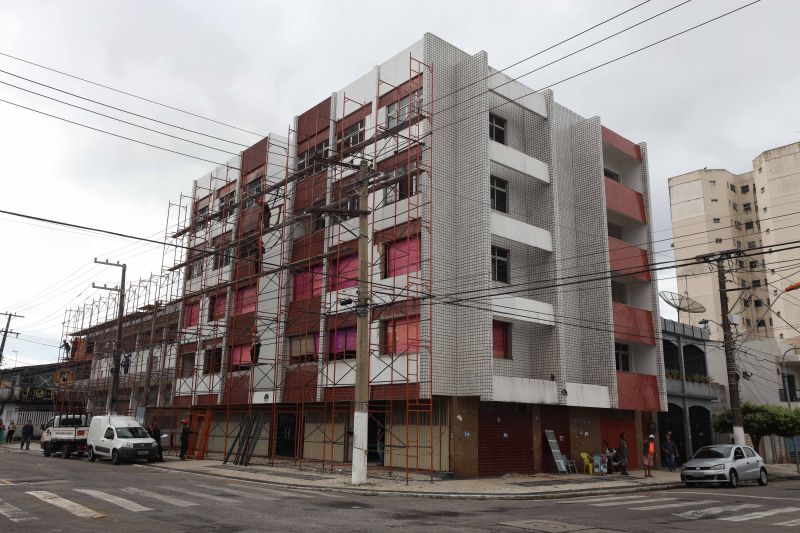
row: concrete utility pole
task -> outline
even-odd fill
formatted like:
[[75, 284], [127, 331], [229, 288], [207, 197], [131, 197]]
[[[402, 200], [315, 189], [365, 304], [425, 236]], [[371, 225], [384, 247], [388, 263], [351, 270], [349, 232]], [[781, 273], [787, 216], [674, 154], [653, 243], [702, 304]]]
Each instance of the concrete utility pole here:
[[369, 348], [370, 324], [369, 316], [368, 287], [369, 268], [368, 219], [369, 208], [368, 201], [368, 167], [366, 162], [362, 161], [357, 177], [358, 185], [359, 234], [358, 247], [358, 286], [356, 312], [357, 316], [357, 339], [353, 441], [351, 482], [355, 485], [367, 483], [368, 426], [369, 380], [370, 352]]
[[732, 426], [735, 445], [745, 445], [745, 440], [743, 426], [743, 419], [740, 401], [738, 380], [730, 321], [729, 317], [728, 300], [726, 284], [724, 259], [721, 254], [716, 260], [718, 275], [718, 281], [720, 296], [720, 304], [722, 316], [722, 324], [725, 355], [729, 386], [729, 397]]
[[[796, 351], [795, 347], [787, 349], [784, 353], [783, 352], [781, 365], [782, 379], [788, 409], [792, 408], [790, 392], [788, 384], [788, 377], [786, 369], [786, 356], [791, 352]], [[795, 453], [796, 466], [798, 474], [800, 474], [800, 453], [798, 453], [797, 436], [793, 436], [793, 445]]]
[[110, 414], [113, 406], [117, 399], [119, 387], [119, 377], [122, 347], [123, 327], [124, 318], [125, 300], [126, 265], [118, 262], [112, 264], [109, 260], [103, 261], [99, 261], [95, 258], [94, 263], [104, 265], [118, 267], [122, 268], [120, 285], [117, 289], [104, 286], [99, 286], [93, 283], [91, 287], [106, 290], [117, 291], [119, 299], [117, 328], [115, 346], [113, 353], [112, 370], [112, 381], [106, 403], [106, 414]]
[[10, 323], [12, 318], [24, 318], [24, 316], [6, 312], [4, 313], [0, 313], [0, 315], [5, 315], [7, 318], [6, 324], [3, 333], [2, 339], [0, 342], [0, 367], [2, 366], [2, 362], [5, 345], [7, 337], [10, 334], [18, 335], [19, 334], [10, 331]]

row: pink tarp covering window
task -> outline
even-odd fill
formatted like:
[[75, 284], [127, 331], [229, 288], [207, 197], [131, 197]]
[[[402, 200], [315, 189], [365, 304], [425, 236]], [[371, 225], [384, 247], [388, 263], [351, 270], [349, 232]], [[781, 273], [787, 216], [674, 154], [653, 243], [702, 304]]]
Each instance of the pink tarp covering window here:
[[256, 286], [239, 289], [237, 290], [235, 299], [234, 314], [237, 315], [256, 311], [258, 296]]
[[234, 366], [252, 365], [252, 344], [243, 344], [239, 345], [233, 346], [231, 350], [231, 365]]
[[414, 272], [419, 270], [420, 256], [420, 244], [419, 235], [411, 238], [401, 240], [388, 244], [386, 252], [387, 257], [386, 268], [386, 276], [391, 277], [410, 272]]
[[313, 267], [309, 272], [308, 270], [296, 272], [294, 276], [294, 283], [293, 292], [295, 301], [302, 300], [315, 296], [321, 295], [322, 289], [322, 264]]
[[384, 336], [384, 353], [389, 354], [414, 353], [418, 352], [420, 343], [419, 336], [419, 317], [415, 316], [390, 320], [385, 323]]
[[227, 301], [225, 293], [220, 293], [212, 296], [210, 303], [211, 303], [211, 310], [210, 319], [215, 320], [221, 318], [225, 316], [226, 301]]
[[185, 310], [185, 325], [188, 327], [197, 325], [199, 323], [200, 303], [198, 302], [193, 302], [191, 303], [187, 303]]
[[493, 356], [496, 358], [509, 358], [509, 346], [508, 323], [497, 321], [493, 321]]
[[330, 285], [330, 291], [334, 291], [346, 288], [358, 286], [358, 259], [356, 255], [351, 255], [339, 259], [332, 262]]
[[357, 347], [357, 337], [356, 333], [357, 329], [354, 327], [335, 330], [330, 332], [329, 341], [329, 351], [330, 355], [342, 355], [350, 353], [355, 354]]

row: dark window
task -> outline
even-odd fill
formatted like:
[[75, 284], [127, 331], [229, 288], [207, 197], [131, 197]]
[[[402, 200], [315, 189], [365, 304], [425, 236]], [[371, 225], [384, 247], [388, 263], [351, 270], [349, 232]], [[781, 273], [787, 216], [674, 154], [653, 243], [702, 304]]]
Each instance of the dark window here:
[[627, 344], [615, 343], [615, 352], [616, 370], [621, 371], [630, 372], [630, 364], [629, 347]]
[[201, 276], [203, 268], [203, 259], [199, 259], [191, 262], [189, 272], [189, 279], [193, 279]]
[[753, 222], [752, 221], [749, 221], [745, 222], [745, 229], [748, 230], [752, 230], [754, 226]]
[[181, 378], [189, 378], [193, 375], [195, 360], [195, 353], [194, 352], [190, 353], [182, 354], [179, 357], [179, 366], [178, 373]]
[[234, 207], [236, 199], [236, 192], [232, 191], [218, 199], [219, 207], [219, 211], [229, 211]]
[[620, 179], [619, 174], [607, 168], [604, 168], [604, 173], [605, 177], [614, 181], [619, 182], [620, 182]]
[[340, 131], [338, 135], [340, 149], [346, 149], [356, 145], [364, 141], [365, 130], [364, 129], [364, 122], [363, 120], [345, 129], [343, 135]]
[[209, 213], [209, 206], [207, 205], [197, 210], [197, 222], [201, 222], [206, 219]]
[[608, 225], [608, 230], [607, 232], [609, 236], [623, 241], [623, 227], [609, 222]]
[[736, 192], [736, 188], [735, 185], [731, 184], [729, 184], [730, 189], [732, 192]]
[[742, 205], [744, 213], [749, 213], [752, 211], [752, 207], [751, 203], [743, 203]]
[[491, 252], [492, 281], [497, 281], [507, 283], [509, 283], [510, 276], [509, 267], [509, 250], [503, 249], [492, 245]]
[[744, 185], [742, 186], [741, 187], [741, 193], [749, 193], [750, 189], [750, 186], [748, 185]]
[[720, 244], [723, 242], [723, 239], [720, 238], [716, 238], [715, 241], [715, 243]]
[[490, 176], [490, 187], [491, 209], [506, 213], [508, 212], [508, 182], [494, 176]]
[[738, 204], [736, 202], [732, 202], [731, 205], [731, 206], [733, 210], [738, 212]]
[[489, 117], [490, 125], [490, 139], [501, 144], [506, 144], [506, 119], [490, 113]]
[[747, 244], [748, 249], [752, 249], [756, 248], [756, 242], [754, 241], [749, 241]]
[[386, 124], [387, 128], [391, 128], [414, 118], [421, 112], [422, 104], [422, 93], [420, 89], [410, 95], [406, 95], [399, 100], [387, 106], [386, 117]]
[[417, 181], [416, 162], [412, 161], [408, 166], [404, 165], [386, 173], [386, 178], [399, 180], [385, 188], [385, 205], [389, 205], [396, 202], [410, 197], [417, 193]]
[[627, 293], [626, 288], [624, 284], [611, 281], [612, 297], [612, 301], [620, 303], [627, 304]]
[[762, 286], [761, 285], [761, 280], [757, 279], [756, 279], [752, 281], [752, 285], [754, 288]]
[[262, 176], [260, 176], [247, 183], [246, 188], [246, 199], [244, 204], [244, 208], [246, 209], [251, 206], [256, 204], [258, 200], [262, 194]]
[[720, 223], [720, 218], [713, 218], [713, 223]]
[[206, 374], [215, 374], [220, 372], [221, 368], [222, 352], [222, 347], [216, 348], [208, 348], [204, 350], [203, 373]]
[[108, 427], [105, 432], [104, 434], [104, 438], [107, 439], [114, 439], [114, 430], [110, 427]]

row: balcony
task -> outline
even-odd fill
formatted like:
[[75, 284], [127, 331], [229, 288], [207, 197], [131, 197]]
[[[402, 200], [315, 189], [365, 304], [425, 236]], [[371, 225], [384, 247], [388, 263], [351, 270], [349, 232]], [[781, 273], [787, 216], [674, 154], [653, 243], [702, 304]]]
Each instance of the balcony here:
[[621, 215], [627, 218], [643, 224], [647, 223], [642, 194], [616, 181], [606, 177], [605, 182], [606, 205], [608, 210]]
[[615, 340], [621, 342], [628, 342], [651, 345], [655, 345], [655, 338], [651, 311], [631, 306], [617, 302], [613, 302], [613, 315]]
[[683, 396], [695, 398], [710, 399], [715, 397], [711, 389], [711, 384], [707, 383], [688, 381], [685, 382], [685, 393], [684, 390], [684, 385], [680, 379], [675, 379], [669, 378], [666, 380], [668, 396]]
[[498, 164], [537, 179], [545, 183], [550, 183], [549, 172], [549, 168], [547, 164], [522, 152], [496, 142], [489, 141], [489, 159]]
[[609, 248], [609, 253], [611, 268], [615, 273], [628, 275], [637, 280], [645, 282], [651, 281], [651, 275], [648, 269], [648, 256], [646, 251], [615, 238], [608, 236]]
[[618, 409], [644, 411], [660, 411], [659, 393], [656, 376], [652, 375], [618, 371], [617, 374]]

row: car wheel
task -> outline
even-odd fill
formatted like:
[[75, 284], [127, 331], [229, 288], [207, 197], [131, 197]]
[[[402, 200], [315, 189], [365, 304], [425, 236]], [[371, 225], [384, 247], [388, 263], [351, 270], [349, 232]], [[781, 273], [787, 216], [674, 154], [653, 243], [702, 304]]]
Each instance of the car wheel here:
[[113, 449], [115, 450], [112, 450], [112, 463], [115, 465], [119, 465], [121, 461], [120, 456], [120, 455], [117, 449]]
[[736, 471], [732, 469], [729, 474], [729, 478], [728, 485], [731, 488], [736, 488], [738, 483], [738, 476]]
[[67, 459], [70, 457], [69, 445], [65, 443], [66, 444], [63, 444], [61, 448], [61, 452], [62, 458]]
[[768, 477], [766, 469], [762, 468], [759, 475], [758, 481], [759, 485], [764, 486], [768, 485]]
[[87, 451], [88, 459], [90, 462], [94, 462], [97, 458], [97, 457], [94, 452], [92, 447], [90, 446]]
[[42, 444], [43, 451], [43, 455], [46, 457], [50, 457], [52, 452], [51, 452], [49, 444], [44, 444], [43, 446]]

